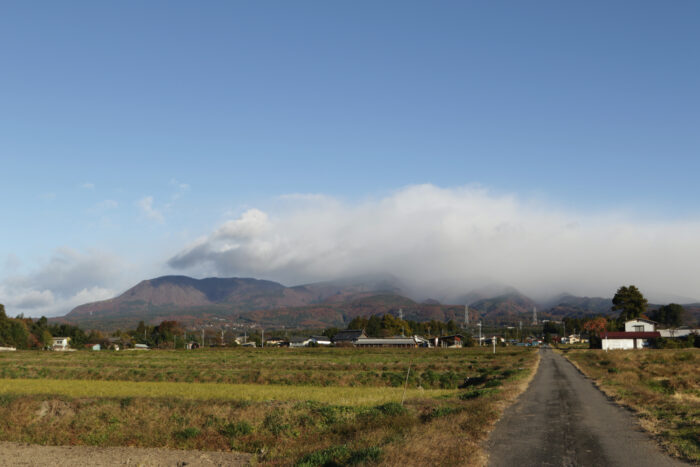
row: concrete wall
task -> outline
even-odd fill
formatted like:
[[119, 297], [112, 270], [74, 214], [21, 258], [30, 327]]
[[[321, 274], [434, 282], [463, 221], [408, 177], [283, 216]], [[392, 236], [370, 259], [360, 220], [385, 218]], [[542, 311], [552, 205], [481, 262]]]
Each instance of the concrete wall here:
[[[608, 339], [602, 338], [602, 350], [628, 349], [634, 349], [634, 339]], [[641, 346], [641, 339], [638, 339], [638, 348], [642, 347]]]

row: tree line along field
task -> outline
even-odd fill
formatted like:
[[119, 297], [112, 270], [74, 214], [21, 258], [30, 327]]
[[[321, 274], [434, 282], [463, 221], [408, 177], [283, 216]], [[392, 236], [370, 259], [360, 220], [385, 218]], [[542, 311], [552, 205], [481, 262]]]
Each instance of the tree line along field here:
[[538, 362], [537, 351], [524, 348], [499, 348], [495, 355], [485, 348], [453, 349], [274, 349], [112, 352], [50, 352], [22, 351], [0, 354], [0, 440], [60, 445], [131, 446], [210, 450], [232, 450], [250, 453], [254, 461], [275, 465], [384, 464], [433, 462], [475, 465], [485, 462], [480, 444], [507, 404], [524, 389]]
[[637, 411], [642, 427], [654, 435], [670, 454], [700, 465], [700, 348], [681, 349], [630, 351], [620, 350], [605, 352], [598, 350], [575, 350], [565, 351], [565, 356], [585, 374], [594, 380], [603, 391], [618, 402]]

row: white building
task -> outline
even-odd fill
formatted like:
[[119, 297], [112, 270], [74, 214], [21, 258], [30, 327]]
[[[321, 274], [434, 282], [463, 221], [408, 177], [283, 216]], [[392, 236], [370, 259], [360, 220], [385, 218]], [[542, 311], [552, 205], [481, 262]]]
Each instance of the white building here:
[[657, 323], [651, 320], [643, 318], [637, 318], [625, 322], [625, 332], [655, 332]]
[[648, 340], [651, 339], [660, 337], [660, 332], [604, 332], [601, 336], [601, 345], [603, 350], [632, 349], [640, 349], [648, 346]]
[[673, 329], [665, 329], [659, 330], [661, 337], [670, 338], [678, 338], [685, 337], [691, 334], [700, 335], [700, 329], [695, 329], [686, 326]]
[[51, 349], [55, 351], [65, 351], [69, 349], [69, 344], [70, 338], [68, 337], [53, 337], [52, 340], [52, 344]]
[[312, 340], [310, 337], [292, 337], [289, 342], [289, 346], [292, 347], [308, 347]]
[[322, 346], [330, 346], [331, 344], [331, 340], [329, 337], [325, 336], [311, 336], [311, 342], [317, 345]]

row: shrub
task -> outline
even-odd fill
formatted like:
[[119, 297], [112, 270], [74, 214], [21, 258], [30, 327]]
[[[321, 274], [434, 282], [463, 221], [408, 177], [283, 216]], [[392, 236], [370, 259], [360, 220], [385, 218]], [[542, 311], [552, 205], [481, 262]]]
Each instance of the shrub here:
[[378, 460], [381, 454], [381, 448], [373, 446], [354, 450], [350, 450], [346, 445], [338, 445], [310, 453], [302, 457], [296, 464], [297, 467], [314, 467], [318, 466], [331, 467], [359, 464]]
[[273, 435], [278, 436], [287, 432], [291, 428], [289, 424], [285, 423], [284, 414], [279, 410], [275, 410], [267, 415], [263, 421], [263, 427]]
[[339, 466], [344, 465], [343, 461], [349, 457], [350, 452], [346, 445], [339, 445], [310, 453], [302, 457], [296, 464], [298, 467], [335, 466]]
[[485, 388], [481, 389], [473, 389], [459, 395], [459, 399], [464, 400], [468, 400], [490, 395], [499, 392], [499, 389], [495, 388]]
[[174, 437], [180, 441], [184, 441], [195, 437], [200, 434], [200, 429], [193, 427], [189, 427], [182, 430], [177, 431], [173, 433]]
[[394, 402], [389, 402], [375, 407], [378, 411], [385, 415], [390, 416], [394, 416], [404, 414], [406, 410], [400, 403]]
[[466, 378], [461, 385], [458, 386], [459, 389], [463, 389], [469, 387], [480, 385], [484, 384], [487, 380], [487, 376], [481, 375], [480, 376], [470, 377]]
[[225, 425], [219, 430], [220, 433], [230, 438], [234, 438], [239, 436], [246, 435], [252, 433], [253, 429], [252, 425], [245, 420], [237, 422], [232, 422]]

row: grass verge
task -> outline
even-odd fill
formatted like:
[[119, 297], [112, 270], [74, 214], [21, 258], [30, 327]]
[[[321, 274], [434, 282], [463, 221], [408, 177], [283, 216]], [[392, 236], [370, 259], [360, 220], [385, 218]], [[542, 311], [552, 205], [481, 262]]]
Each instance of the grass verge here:
[[617, 402], [634, 410], [638, 416], [642, 427], [653, 435], [671, 455], [700, 465], [700, 349], [648, 349], [639, 351], [626, 351], [574, 350], [563, 353], [576, 367], [594, 381], [602, 391]]

